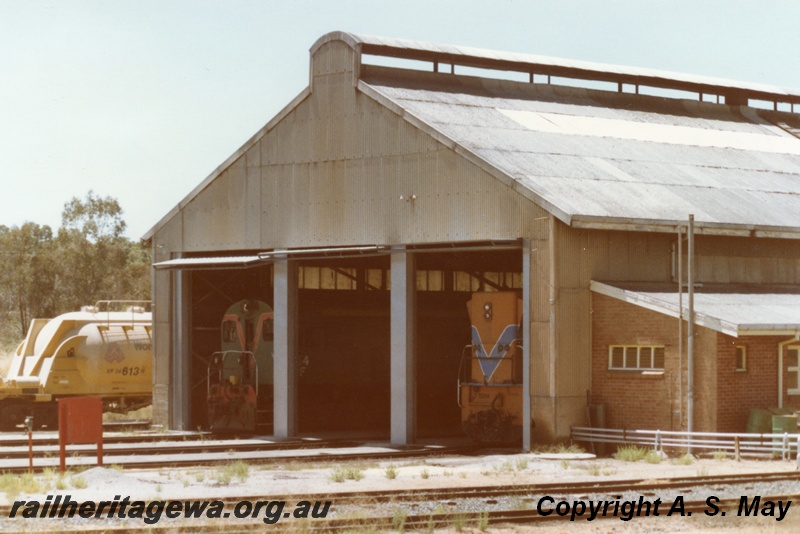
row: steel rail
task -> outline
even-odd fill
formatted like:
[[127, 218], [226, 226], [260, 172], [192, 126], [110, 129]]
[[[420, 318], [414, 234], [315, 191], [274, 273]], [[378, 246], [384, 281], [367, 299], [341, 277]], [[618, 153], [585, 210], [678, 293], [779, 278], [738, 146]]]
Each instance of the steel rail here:
[[[192, 457], [193, 452], [185, 449], [167, 458], [169, 454], [153, 455], [152, 448], [143, 447], [137, 449], [138, 454], [126, 457], [115, 454], [104, 454], [104, 465], [118, 465], [124, 468], [149, 469], [188, 467], [197, 467], [226, 464], [238, 460], [243, 460], [255, 465], [280, 462], [306, 462], [323, 463], [372, 460], [386, 460], [463, 454], [475, 450], [469, 447], [453, 447], [435, 448], [423, 447], [411, 449], [393, 449], [382, 451], [354, 452], [336, 454], [326, 452], [314, 455], [304, 454], [289, 454], [281, 456], [245, 456], [249, 453], [254, 454], [279, 450], [287, 450], [317, 448], [328, 448], [332, 450], [348, 446], [343, 444], [334, 445], [315, 442], [302, 447], [296, 442], [276, 443], [270, 448], [268, 443], [253, 450], [238, 450], [236, 443], [230, 443], [217, 450], [216, 456], [201, 456], [207, 453], [201, 452]], [[34, 459], [34, 472], [41, 472], [49, 468], [58, 467], [57, 457], [42, 458]], [[0, 471], [8, 473], [24, 473], [29, 471], [28, 462], [18, 465], [0, 466]], [[93, 467], [91, 463], [72, 464], [72, 467], [84, 468]], [[91, 446], [85, 454], [90, 458], [97, 453]], [[220, 450], [224, 451], [226, 455], [219, 455]], [[71, 457], [73, 451], [67, 450]]]
[[[434, 528], [444, 528], [459, 524], [463, 526], [474, 525], [484, 521], [486, 525], [515, 524], [529, 524], [547, 521], [570, 521], [570, 515], [560, 515], [553, 513], [542, 515], [535, 509], [517, 509], [474, 512], [453, 512], [411, 515], [407, 516], [374, 516], [367, 518], [348, 518], [318, 519], [286, 521], [267, 526], [262, 520], [241, 520], [198, 524], [188, 519], [177, 521], [167, 521], [159, 525], [146, 525], [149, 532], [248, 532], [270, 530], [281, 530], [298, 525], [302, 530], [332, 532], [345, 531], [361, 527], [369, 527], [373, 529]], [[88, 533], [97, 532], [112, 532], [117, 534], [141, 531], [144, 527], [117, 526], [110, 524], [103, 517], [101, 526], [82, 525], [81, 530]], [[689, 515], [708, 511], [710, 506], [706, 500], [684, 501], [682, 510]], [[719, 512], [727, 512], [740, 506], [740, 498], [719, 499], [714, 503]], [[800, 500], [800, 494], [762, 496], [763, 501]], [[685, 484], [691, 480], [697, 481], [693, 485], [706, 485], [721, 477], [688, 477], [680, 481]], [[337, 500], [334, 505], [340, 504], [338, 494], [303, 496], [303, 500]], [[591, 483], [580, 488], [578, 483], [573, 485], [573, 493], [595, 493], [597, 484]], [[221, 499], [227, 507], [242, 500], [255, 499], [251, 497]], [[0, 517], [8, 518], [12, 506], [0, 506]], [[613, 519], [622, 520], [619, 515], [598, 515], [595, 519]], [[427, 501], [422, 491], [415, 494], [415, 501]], [[758, 475], [750, 477], [752, 482], [765, 482], [774, 479], [764, 480]], [[273, 497], [269, 500], [290, 500], [296, 496]], [[553, 491], [555, 484], [537, 486]], [[515, 496], [511, 488], [506, 488], [505, 496]], [[736, 484], [745, 481], [740, 477], [733, 477]], [[641, 521], [642, 517], [634, 515], [629, 520]], [[575, 522], [589, 521], [579, 516]], [[658, 488], [666, 489], [675, 485], [663, 485]], [[768, 473], [764, 476], [780, 475], [780, 473]], [[370, 500], [365, 498], [367, 494], [360, 494], [363, 500]], [[53, 532], [46, 528], [40, 532]], [[451, 495], [450, 499], [463, 498]], [[33, 529], [25, 532], [39, 532]], [[668, 516], [665, 512], [658, 516]]]
[[[574, 523], [589, 522], [582, 518], [571, 521], [570, 515], [559, 515], [555, 513], [540, 515], [536, 509], [526, 509], [524, 510], [505, 510], [474, 512], [454, 512], [439, 514], [420, 514], [401, 518], [384, 516], [371, 518], [367, 520], [355, 519], [314, 520], [303, 524], [308, 530], [330, 532], [347, 531], [354, 528], [367, 526], [371, 528], [398, 528], [401, 521], [403, 528], [426, 528], [431, 529], [451, 527], [455, 525], [472, 526], [484, 521], [486, 525], [517, 524], [532, 524], [550, 521], [570, 521]], [[710, 505], [704, 501], [684, 501], [683, 510], [688, 516], [709, 511]], [[726, 512], [734, 509], [741, 503], [737, 497], [714, 502], [719, 512]], [[800, 499], [800, 494], [761, 497], [765, 500], [791, 500]], [[595, 520], [607, 520], [616, 519], [621, 522], [620, 516], [598, 515]], [[647, 520], [651, 515], [644, 518], [634, 515], [631, 519], [624, 522]], [[668, 515], [660, 512], [659, 517]], [[287, 523], [280, 525], [286, 527]]]
[[[153, 456], [173, 454], [206, 454], [234, 451], [239, 452], [318, 448], [330, 448], [353, 447], [359, 445], [354, 442], [325, 441], [321, 442], [274, 442], [254, 443], [192, 441], [186, 442], [176, 441], [146, 442], [137, 447], [133, 444], [110, 444], [104, 440], [104, 452], [106, 456], [131, 456], [144, 455]], [[0, 446], [0, 453], [3, 459], [10, 459], [29, 458], [29, 453], [27, 447], [19, 446], [10, 447]], [[91, 457], [96, 456], [96, 448], [92, 445], [77, 447], [70, 445], [67, 453], [72, 457]], [[41, 458], [49, 454], [57, 454], [59, 450], [58, 445], [34, 446], [34, 454]]]

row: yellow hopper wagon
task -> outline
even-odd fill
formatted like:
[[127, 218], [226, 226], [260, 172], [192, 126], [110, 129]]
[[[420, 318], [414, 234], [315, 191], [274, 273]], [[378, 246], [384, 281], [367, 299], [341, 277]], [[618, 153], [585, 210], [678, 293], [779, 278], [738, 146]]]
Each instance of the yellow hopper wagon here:
[[152, 319], [148, 302], [118, 301], [101, 301], [78, 312], [70, 312], [51, 319], [33, 319], [25, 339], [14, 352], [9, 370], [5, 379], [0, 380], [0, 430], [12, 430], [32, 415], [34, 427], [53, 429], [57, 427], [57, 399], [74, 396], [98, 396], [102, 398], [105, 411], [124, 413], [150, 404], [152, 397]]

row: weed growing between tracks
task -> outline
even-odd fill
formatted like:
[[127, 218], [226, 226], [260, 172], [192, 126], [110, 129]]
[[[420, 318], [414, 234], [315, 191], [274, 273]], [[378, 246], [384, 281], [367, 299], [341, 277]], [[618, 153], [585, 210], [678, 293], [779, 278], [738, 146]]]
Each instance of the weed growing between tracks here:
[[579, 454], [587, 452], [580, 446], [573, 444], [557, 443], [559, 444], [545, 445], [535, 445], [531, 450], [532, 453], [537, 454]]
[[249, 476], [250, 467], [246, 462], [240, 461], [231, 462], [226, 464], [217, 470], [212, 476], [216, 481], [218, 485], [229, 485], [235, 478], [242, 482], [246, 482]]
[[605, 476], [609, 476], [615, 474], [616, 470], [603, 462], [593, 462], [586, 465], [579, 466], [580, 469], [584, 469], [590, 475], [596, 477], [601, 475]]
[[19, 474], [3, 473], [0, 477], [0, 492], [5, 493], [8, 500], [13, 502], [20, 494], [43, 493], [53, 490], [62, 490], [70, 488], [83, 489], [88, 486], [87, 480], [76, 471], [67, 470], [64, 474], [52, 468], [46, 468], [40, 476], [28, 473]]
[[729, 457], [727, 451], [722, 450], [718, 450], [713, 452], [712, 457], [714, 460], [719, 461], [723, 461], [728, 459]]
[[663, 456], [656, 451], [644, 447], [632, 446], [623, 446], [618, 448], [614, 458], [622, 461], [631, 462], [646, 461], [644, 462], [655, 464], [659, 463], [663, 460]]
[[405, 532], [405, 527], [407, 515], [407, 510], [403, 509], [395, 509], [393, 516], [392, 523], [392, 528], [400, 532]]
[[347, 480], [351, 480], [358, 481], [364, 478], [363, 470], [357, 466], [336, 466], [331, 472], [328, 478], [335, 482], [341, 483]]
[[394, 480], [397, 476], [397, 472], [396, 468], [392, 465], [389, 465], [385, 470], [385, 477], [390, 480]]

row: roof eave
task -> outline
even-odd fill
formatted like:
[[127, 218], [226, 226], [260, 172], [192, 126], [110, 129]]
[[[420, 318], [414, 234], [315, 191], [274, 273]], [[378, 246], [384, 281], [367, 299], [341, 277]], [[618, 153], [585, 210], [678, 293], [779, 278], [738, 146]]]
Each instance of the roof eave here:
[[[673, 304], [633, 291], [615, 287], [604, 283], [592, 280], [589, 285], [591, 291], [642, 307], [675, 318], [680, 318], [680, 308]], [[738, 325], [730, 322], [701, 313], [695, 312], [695, 324], [708, 328], [715, 331], [735, 337], [739, 337], [740, 333]]]
[[[706, 314], [695, 311], [695, 324], [737, 338], [744, 336], [787, 336], [800, 334], [800, 324], [783, 323], [779, 324], [738, 324]], [[642, 293], [617, 287], [593, 280], [589, 283], [591, 291], [675, 318], [680, 318], [680, 307], [676, 304], [667, 302]], [[688, 314], [688, 307], [684, 306], [684, 319]]]
[[260, 140], [303, 101], [311, 94], [310, 87], [306, 87], [280, 111], [263, 127], [221, 164], [149, 230], [140, 238], [144, 242], [150, 242], [156, 233], [183, 209], [229, 167], [242, 156]]
[[[676, 232], [680, 228], [685, 229], [688, 223], [688, 213], [687, 219], [682, 221], [593, 216], [574, 214], [571, 217], [573, 227], [587, 229], [633, 231], [656, 232]], [[753, 237], [791, 239], [800, 239], [800, 227], [786, 227], [707, 222], [695, 220], [694, 225], [695, 234], [704, 235], [718, 235], [742, 237]]]

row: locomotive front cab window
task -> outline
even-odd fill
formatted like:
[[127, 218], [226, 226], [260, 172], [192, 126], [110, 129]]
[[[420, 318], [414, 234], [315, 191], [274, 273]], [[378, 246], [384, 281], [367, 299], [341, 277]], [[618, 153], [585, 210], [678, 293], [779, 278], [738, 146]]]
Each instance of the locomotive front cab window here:
[[236, 341], [237, 337], [237, 326], [236, 321], [232, 320], [225, 320], [222, 325], [222, 341], [228, 343]]
[[269, 342], [273, 341], [274, 337], [274, 326], [273, 317], [269, 316], [263, 316], [261, 320], [262, 321], [261, 330], [261, 335], [262, 341]]

